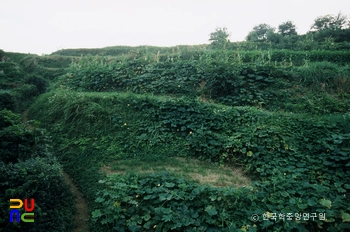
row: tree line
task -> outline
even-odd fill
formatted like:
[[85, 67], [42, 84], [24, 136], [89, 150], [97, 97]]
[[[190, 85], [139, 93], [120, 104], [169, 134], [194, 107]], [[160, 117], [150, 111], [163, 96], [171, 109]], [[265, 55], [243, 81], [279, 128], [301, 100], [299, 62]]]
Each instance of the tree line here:
[[[346, 16], [340, 13], [336, 15], [330, 15], [320, 16], [316, 18], [307, 33], [299, 35], [296, 30], [296, 25], [291, 21], [287, 21], [280, 24], [277, 29], [268, 24], [264, 23], [254, 26], [253, 28], [246, 37], [245, 42], [250, 43], [254, 43], [256, 47], [262, 48], [266, 47], [280, 49], [295, 49], [310, 50], [315, 49], [315, 46], [322, 44], [327, 44], [332, 46], [336, 43], [347, 43], [347, 49], [350, 49], [350, 19]], [[216, 28], [215, 32], [211, 32], [209, 40], [211, 43], [211, 48], [216, 49], [235, 49], [237, 44], [233, 43], [229, 40], [230, 33], [228, 31], [224, 26], [223, 28]]]

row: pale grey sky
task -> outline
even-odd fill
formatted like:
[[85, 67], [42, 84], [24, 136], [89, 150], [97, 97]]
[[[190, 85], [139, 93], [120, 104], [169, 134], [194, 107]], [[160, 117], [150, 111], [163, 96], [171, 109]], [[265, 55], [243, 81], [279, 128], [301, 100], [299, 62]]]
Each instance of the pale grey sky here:
[[231, 34], [230, 41], [242, 41], [255, 25], [266, 23], [276, 28], [283, 22], [290, 20], [296, 24], [298, 33], [303, 34], [307, 32], [316, 17], [331, 14], [341, 13], [350, 17], [350, 0], [239, 0], [122, 0], [0, 0], [0, 48], [6, 51], [41, 54], [49, 54], [59, 49], [72, 48], [91, 48], [121, 45], [128, 45], [133, 46], [144, 45], [167, 46], [200, 44], [209, 43], [209, 34], [214, 31], [216, 27], [227, 27]]

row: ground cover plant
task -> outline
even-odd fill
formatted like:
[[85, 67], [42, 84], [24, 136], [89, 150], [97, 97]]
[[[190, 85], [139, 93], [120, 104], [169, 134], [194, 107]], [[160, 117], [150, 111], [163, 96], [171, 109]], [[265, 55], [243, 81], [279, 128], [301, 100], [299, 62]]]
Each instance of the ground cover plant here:
[[162, 62], [153, 62], [140, 59], [128, 61], [118, 61], [113, 59], [89, 57], [81, 60], [70, 67], [67, 74], [61, 77], [59, 87], [82, 91], [96, 91], [100, 92], [121, 91], [129, 91], [140, 94], [150, 94], [171, 96], [175, 97], [184, 96], [192, 98], [199, 98], [205, 101], [211, 101], [228, 105], [243, 106], [247, 105], [260, 107], [275, 111], [281, 110], [298, 113], [302, 112], [315, 113], [347, 112], [349, 108], [350, 70], [348, 66], [342, 66], [328, 62], [305, 62], [303, 66], [278, 65], [260, 58], [253, 63], [245, 63], [238, 57], [226, 52], [210, 53], [201, 56], [200, 60], [178, 61], [170, 60]]
[[[0, 161], [0, 185], [1, 189], [0, 198], [0, 211], [2, 216], [0, 222], [0, 231], [39, 231], [46, 230], [51, 231], [58, 230], [63, 231], [71, 229], [71, 218], [74, 212], [74, 207], [71, 203], [73, 200], [71, 195], [63, 181], [62, 168], [55, 157], [52, 153], [50, 148], [51, 142], [47, 134], [41, 129], [35, 127], [35, 123], [22, 124], [20, 116], [13, 113], [7, 110], [0, 110], [0, 138], [1, 136], [0, 149], [1, 154]], [[34, 216], [35, 223], [9, 223], [9, 199], [26, 199], [35, 199]], [[24, 212], [23, 207], [20, 212]], [[60, 218], [59, 222], [56, 218]]]
[[[101, 191], [96, 182], [101, 178], [100, 167], [114, 160], [137, 157], [152, 160], [158, 160], [177, 155], [196, 158], [223, 165], [241, 165], [255, 181], [249, 194], [243, 194], [250, 203], [245, 206], [246, 213], [228, 214], [224, 224], [208, 223], [205, 216], [201, 217], [203, 224], [207, 223], [207, 229], [237, 228], [284, 230], [296, 229], [303, 230], [342, 230], [348, 227], [349, 206], [346, 200], [349, 196], [349, 186], [346, 180], [349, 178], [349, 135], [346, 127], [349, 123], [349, 116], [345, 114], [330, 118], [286, 113], [274, 113], [252, 107], [234, 107], [205, 103], [189, 98], [174, 98], [124, 93], [100, 93], [59, 90], [41, 96], [31, 110], [33, 115], [41, 119], [44, 124], [51, 125], [53, 136], [58, 141], [61, 161], [73, 176], [86, 176], [77, 182], [88, 196], [97, 200], [91, 204], [96, 222], [100, 222], [102, 227], [111, 229], [120, 226], [136, 231], [150, 228], [149, 219], [131, 218], [112, 203], [125, 201], [128, 207], [137, 207], [134, 201], [130, 202], [114, 192], [118, 185], [126, 187], [121, 180], [109, 182], [112, 190], [96, 197], [96, 191]], [[328, 214], [327, 220], [285, 222], [271, 219], [264, 221], [261, 215], [274, 212], [286, 214], [300, 212]], [[193, 230], [199, 222], [190, 225], [188, 221], [178, 224], [176, 228]], [[138, 182], [133, 182], [131, 189], [143, 192], [149, 185], [144, 186]], [[120, 217], [125, 217], [131, 224], [113, 224]], [[249, 215], [256, 214], [261, 216], [258, 222], [251, 222]], [[166, 219], [158, 219], [150, 224], [156, 223], [168, 225]], [[228, 208], [219, 208], [229, 212], [238, 205], [227, 205]], [[85, 167], [90, 167], [97, 173], [91, 176]], [[238, 196], [229, 194], [231, 201], [235, 201]], [[154, 205], [154, 202], [146, 203], [138, 205], [147, 208], [147, 204]], [[234, 223], [227, 218], [234, 218], [241, 223]], [[157, 190], [150, 188], [149, 194]], [[127, 184], [132, 180], [125, 178]], [[110, 215], [119, 215], [112, 219]], [[109, 193], [115, 197], [108, 198]], [[194, 211], [204, 210], [200, 207]], [[172, 197], [169, 202], [176, 201]], [[36, 110], [46, 108], [46, 111]], [[98, 229], [94, 223], [94, 229]]]
[[[39, 120], [47, 132], [30, 127], [25, 130], [18, 123], [19, 118], [8, 111], [1, 111], [5, 121], [16, 117], [16, 123], [4, 125], [1, 132], [3, 149], [1, 154], [4, 177], [12, 178], [10, 182], [2, 179], [1, 184], [12, 191], [27, 191], [27, 184], [15, 180], [23, 171], [45, 179], [42, 185], [36, 186], [40, 196], [47, 194], [49, 181], [56, 194], [63, 192], [61, 165], [88, 200], [90, 231], [345, 231], [350, 229], [350, 114], [350, 76], [348, 43], [318, 40], [323, 32], [312, 41], [310, 35], [279, 39], [280, 42], [263, 41], [235, 43], [225, 42], [225, 49], [213, 48], [222, 44], [165, 48], [143, 46], [134, 48], [120, 46], [101, 49], [66, 49], [44, 56], [0, 52], [0, 56], [7, 55], [6, 62], [0, 62], [1, 107], [28, 114], [29, 119]], [[69, 229], [72, 217], [71, 198], [68, 193], [59, 211], [67, 214], [61, 227], [45, 229], [51, 231]], [[212, 181], [202, 179], [215, 174], [220, 177]], [[4, 202], [11, 195], [7, 190]]]
[[35, 55], [4, 52], [0, 54], [0, 79], [0, 105], [1, 109], [7, 109], [19, 113], [21, 113], [27, 109], [37, 96], [45, 92], [55, 77], [62, 75], [71, 62], [71, 58], [54, 57], [40, 57]]

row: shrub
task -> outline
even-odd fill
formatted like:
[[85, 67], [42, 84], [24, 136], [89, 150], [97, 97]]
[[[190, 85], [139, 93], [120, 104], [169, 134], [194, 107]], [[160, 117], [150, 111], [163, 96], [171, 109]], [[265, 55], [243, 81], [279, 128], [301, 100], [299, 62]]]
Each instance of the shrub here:
[[42, 76], [34, 75], [30, 75], [24, 79], [24, 83], [36, 86], [37, 92], [33, 95], [36, 96], [45, 92], [48, 85], [48, 81], [41, 77]]
[[[6, 229], [3, 231], [66, 231], [70, 228], [74, 210], [73, 199], [68, 187], [64, 184], [61, 167], [54, 157], [47, 158], [38, 157], [31, 158], [21, 162], [6, 164], [0, 161], [0, 187], [5, 191], [0, 194], [1, 205], [0, 203], [0, 211], [3, 216], [0, 222], [0, 228]], [[9, 198], [23, 199], [30, 198], [35, 198], [35, 223], [9, 223]]]
[[1, 79], [0, 84], [0, 88], [6, 89], [13, 88], [19, 85], [19, 84], [25, 75], [25, 74], [21, 68], [15, 63], [11, 62], [0, 62], [0, 75]]
[[36, 86], [32, 84], [24, 84], [19, 87], [15, 89], [14, 90], [14, 94], [16, 101], [17, 106], [16, 109], [17, 112], [21, 112], [25, 110], [33, 101], [38, 94], [38, 91]]
[[3, 109], [11, 110], [11, 111], [15, 110], [16, 106], [15, 98], [13, 94], [9, 91], [4, 90], [0, 90], [0, 108]]
[[[73, 199], [66, 185], [64, 184], [61, 166], [50, 151], [50, 139], [43, 130], [33, 128], [31, 131], [20, 122], [20, 117], [8, 110], [2, 110], [0, 113], [0, 135], [1, 139], [0, 146], [0, 187], [3, 191], [0, 192], [0, 214], [4, 216], [0, 220], [0, 231], [64, 231], [70, 228], [74, 209], [72, 205]], [[9, 217], [4, 215], [9, 215], [9, 200], [12, 198], [20, 199], [31, 198], [35, 198], [35, 223], [9, 223]]]

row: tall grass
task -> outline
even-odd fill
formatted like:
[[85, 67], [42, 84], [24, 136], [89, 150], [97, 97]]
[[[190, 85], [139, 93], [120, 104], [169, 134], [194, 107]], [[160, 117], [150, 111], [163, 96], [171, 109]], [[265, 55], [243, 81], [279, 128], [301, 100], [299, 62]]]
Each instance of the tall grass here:
[[299, 82], [305, 86], [310, 87], [314, 90], [322, 91], [326, 90], [330, 90], [345, 93], [349, 93], [350, 77], [349, 66], [340, 66], [334, 63], [323, 61], [325, 62], [311, 62], [299, 67], [295, 69], [299, 77]]

